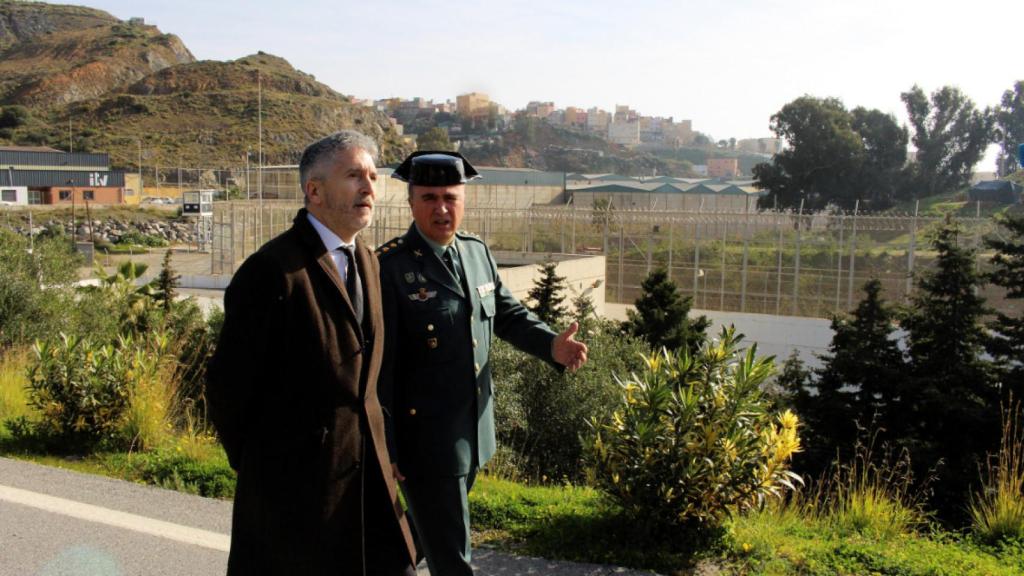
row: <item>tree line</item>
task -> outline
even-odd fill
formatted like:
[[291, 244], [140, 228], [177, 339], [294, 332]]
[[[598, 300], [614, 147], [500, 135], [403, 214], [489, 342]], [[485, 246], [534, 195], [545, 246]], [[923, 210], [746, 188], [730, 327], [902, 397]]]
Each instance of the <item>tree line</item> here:
[[812, 476], [828, 469], [833, 460], [848, 458], [858, 444], [874, 442], [909, 457], [919, 490], [928, 493], [941, 518], [958, 524], [968, 511], [967, 498], [972, 486], [976, 488], [987, 459], [1000, 448], [1001, 414], [1024, 393], [1024, 315], [994, 314], [977, 290], [985, 282], [1004, 288], [1008, 300], [1024, 299], [1024, 216], [1001, 217], [1004, 234], [985, 239], [986, 247], [994, 252], [990, 271], [981, 273], [975, 267], [975, 249], [965, 246], [956, 223], [948, 220], [931, 241], [936, 254], [935, 268], [918, 278], [915, 290], [907, 306], [893, 306], [884, 301], [879, 280], [870, 280], [864, 287], [865, 297], [850, 314], [832, 318], [834, 336], [820, 368], [808, 371], [796, 355], [787, 360], [778, 381], [783, 391], [781, 402], [792, 407], [804, 419], [805, 452], [796, 458], [797, 470]]
[[[1002, 176], [1016, 170], [1016, 146], [1024, 141], [1024, 81], [1018, 81], [1011, 90], [1004, 92], [999, 106], [980, 108], [957, 87], [945, 86], [928, 95], [917, 85], [900, 95], [909, 118], [909, 127], [899, 125], [892, 114], [861, 107], [848, 110], [839, 99], [803, 96], [788, 103], [771, 118], [771, 128], [776, 136], [788, 141], [788, 148], [753, 169], [756, 186], [768, 192], [760, 201], [762, 208], [804, 209], [817, 210], [832, 205], [851, 210], [859, 202], [860, 209], [883, 210], [898, 202], [952, 192], [969, 185], [972, 170], [992, 142], [999, 144], [998, 170]], [[908, 162], [908, 146], [911, 142], [917, 151]]]

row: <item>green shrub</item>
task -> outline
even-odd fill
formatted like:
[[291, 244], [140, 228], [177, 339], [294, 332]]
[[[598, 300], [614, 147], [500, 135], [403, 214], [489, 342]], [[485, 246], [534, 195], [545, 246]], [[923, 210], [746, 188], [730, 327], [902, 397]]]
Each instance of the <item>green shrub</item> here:
[[6, 228], [0, 228], [0, 348], [16, 344], [30, 344], [36, 339], [50, 336], [60, 329], [68, 330], [69, 318], [75, 305], [71, 283], [77, 279], [76, 270], [81, 258], [70, 250], [68, 242], [55, 238], [38, 238], [31, 253], [28, 240]]
[[814, 507], [806, 512], [810, 515], [816, 515], [829, 524], [836, 533], [846, 536], [856, 534], [878, 539], [893, 539], [910, 534], [927, 524], [928, 516], [924, 510], [924, 501], [927, 494], [927, 481], [915, 488], [909, 453], [904, 450], [898, 458], [888, 452], [878, 459], [873, 456], [872, 446], [857, 442], [852, 459], [847, 463], [837, 460], [827, 481], [822, 483]]
[[586, 475], [584, 453], [593, 432], [586, 424], [590, 419], [610, 416], [618, 393], [613, 374], [629, 373], [640, 368], [642, 355], [649, 351], [642, 339], [621, 335], [613, 323], [606, 321], [586, 322], [577, 337], [589, 346], [588, 362], [575, 373], [560, 373], [544, 362], [531, 357], [500, 341], [496, 342], [491, 354], [495, 383], [496, 429], [502, 452], [489, 469], [502, 477], [544, 482], [583, 481]]
[[982, 541], [990, 544], [1002, 541], [1014, 541], [1024, 544], [1024, 433], [1021, 429], [1020, 414], [1020, 404], [1016, 403], [1010, 408], [1004, 410], [1002, 434], [999, 452], [994, 459], [989, 458], [982, 481], [982, 492], [971, 497], [970, 510], [974, 534]]
[[192, 457], [176, 448], [164, 447], [150, 452], [114, 455], [112, 459], [111, 465], [129, 479], [207, 497], [220, 498], [229, 498], [234, 495], [235, 475], [222, 451], [215, 455], [199, 459]]
[[27, 416], [29, 410], [25, 388], [27, 383], [26, 375], [29, 363], [29, 355], [26, 349], [13, 349], [0, 353], [0, 422], [21, 416]]
[[111, 344], [95, 344], [88, 339], [62, 334], [57, 341], [38, 341], [33, 348], [35, 363], [29, 368], [29, 404], [40, 412], [42, 418], [37, 425], [39, 434], [64, 441], [70, 451], [94, 446], [99, 440], [111, 437], [117, 429], [128, 406], [131, 391], [128, 384], [130, 369], [122, 354]]
[[168, 242], [159, 236], [144, 234], [136, 230], [132, 230], [119, 237], [117, 243], [123, 245], [130, 245], [152, 247], [160, 247], [167, 246]]
[[[40, 420], [33, 424], [33, 433], [52, 448], [74, 452], [91, 449], [101, 442], [123, 440], [126, 418], [132, 411], [132, 403], [141, 382], [149, 382], [155, 379], [159, 366], [160, 352], [129, 336], [119, 337], [116, 343], [98, 344], [91, 340], [61, 333], [58, 339], [37, 342], [33, 348], [34, 362], [29, 368], [28, 403], [39, 412]], [[127, 433], [132, 435], [139, 431], [129, 426]]]
[[610, 419], [591, 423], [597, 432], [590, 454], [596, 486], [613, 498], [627, 513], [641, 523], [670, 528], [705, 528], [714, 531], [731, 512], [759, 505], [769, 496], [779, 496], [801, 478], [787, 469], [792, 455], [800, 449], [796, 415], [787, 411], [775, 417], [768, 413], [768, 402], [759, 388], [773, 372], [773, 358], [756, 358], [753, 346], [743, 354], [736, 350], [741, 339], [732, 328], [723, 328], [718, 341], [706, 341], [692, 357], [685, 347], [674, 356], [665, 351], [645, 357], [646, 369], [621, 382], [619, 405]]

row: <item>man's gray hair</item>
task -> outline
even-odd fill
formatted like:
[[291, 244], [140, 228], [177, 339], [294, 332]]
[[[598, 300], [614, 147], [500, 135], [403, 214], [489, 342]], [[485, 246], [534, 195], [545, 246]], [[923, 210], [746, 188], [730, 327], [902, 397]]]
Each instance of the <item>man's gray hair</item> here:
[[324, 162], [334, 158], [336, 154], [344, 152], [350, 149], [361, 149], [367, 152], [372, 158], [376, 159], [378, 155], [378, 148], [376, 142], [371, 138], [359, 132], [348, 130], [343, 130], [325, 137], [309, 145], [303, 153], [299, 164], [300, 176], [300, 183], [304, 195], [307, 181], [314, 177], [316, 172]]

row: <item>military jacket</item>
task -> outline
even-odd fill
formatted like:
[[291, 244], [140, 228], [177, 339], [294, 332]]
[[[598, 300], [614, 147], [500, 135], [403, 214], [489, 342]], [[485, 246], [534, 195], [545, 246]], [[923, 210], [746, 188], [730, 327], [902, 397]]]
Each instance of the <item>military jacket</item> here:
[[404, 475], [461, 475], [486, 463], [496, 450], [493, 391], [489, 354], [494, 334], [558, 368], [550, 354], [555, 333], [520, 303], [502, 283], [493, 256], [482, 240], [469, 234], [457, 233], [455, 241], [461, 260], [463, 279], [461, 285], [413, 225], [406, 234], [378, 247], [385, 326], [385, 348], [379, 389], [385, 413], [392, 456]]

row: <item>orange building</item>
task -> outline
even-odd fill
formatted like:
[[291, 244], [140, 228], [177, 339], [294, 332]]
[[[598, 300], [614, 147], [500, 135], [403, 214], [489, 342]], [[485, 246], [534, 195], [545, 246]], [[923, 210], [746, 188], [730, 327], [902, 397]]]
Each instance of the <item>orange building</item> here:
[[739, 162], [738, 158], [708, 158], [707, 165], [708, 176], [714, 178], [735, 178], [739, 176]]

